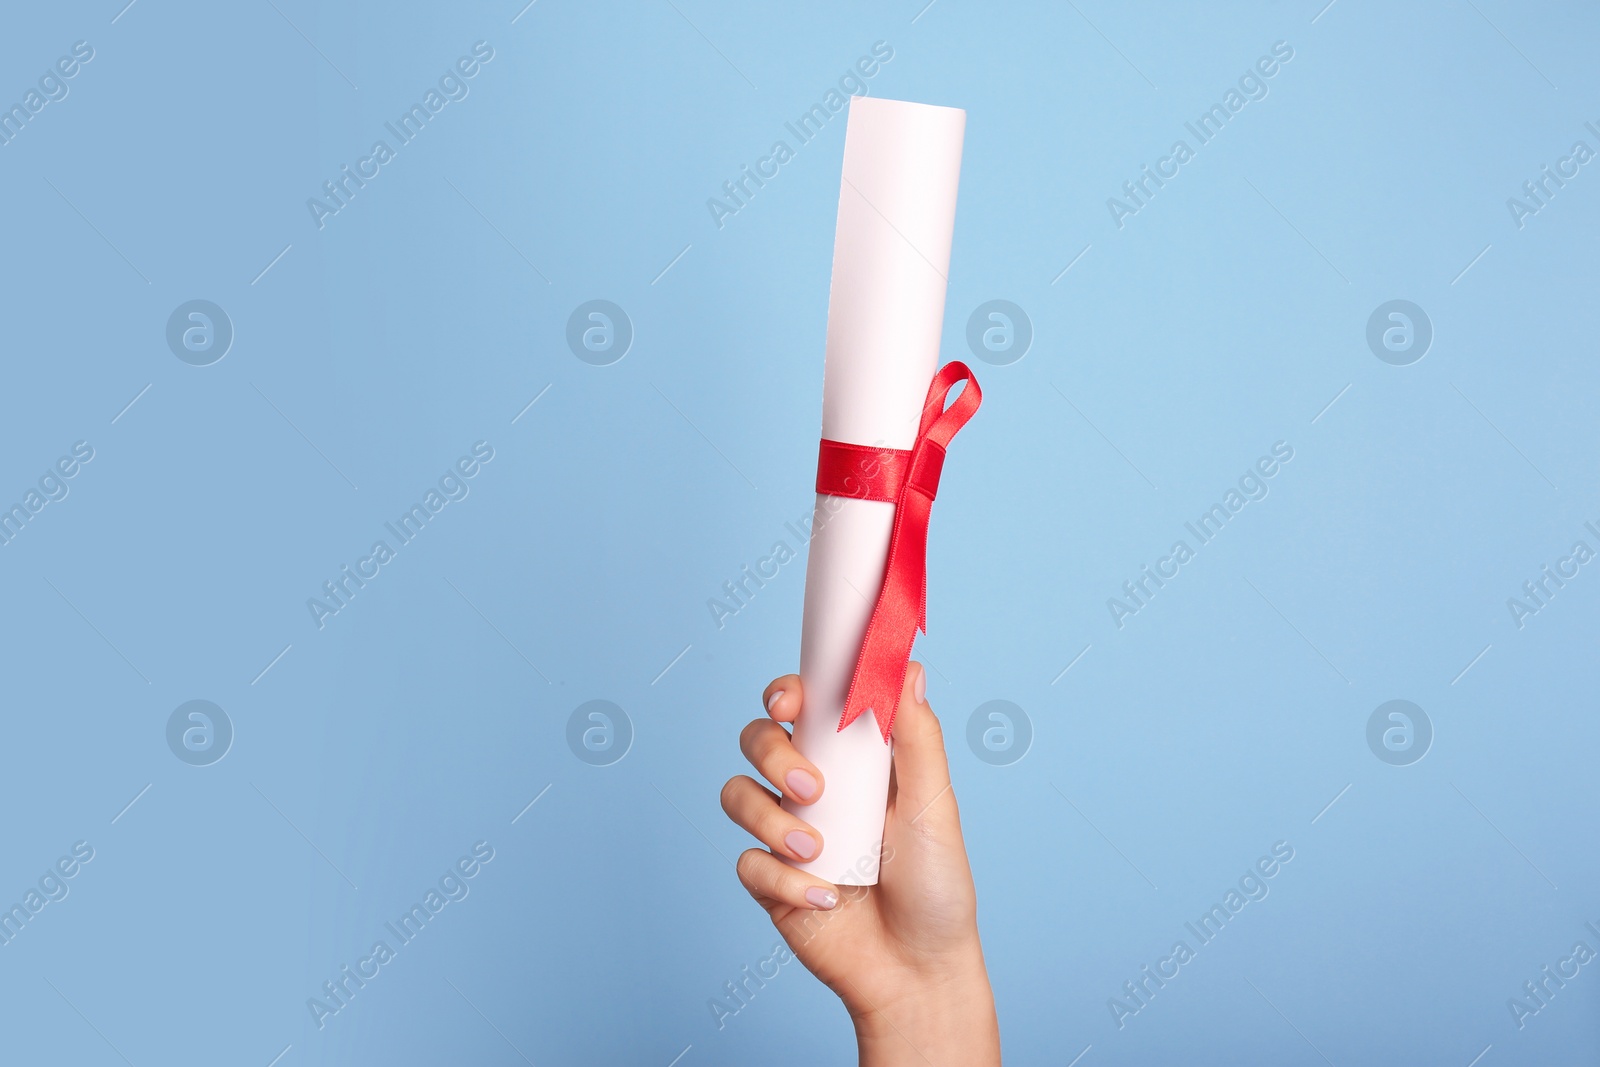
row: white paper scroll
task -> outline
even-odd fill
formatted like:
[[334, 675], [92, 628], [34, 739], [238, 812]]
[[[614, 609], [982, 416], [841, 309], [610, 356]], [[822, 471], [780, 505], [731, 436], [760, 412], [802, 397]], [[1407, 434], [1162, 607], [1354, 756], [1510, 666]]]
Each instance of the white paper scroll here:
[[[855, 96], [848, 116], [832, 272], [824, 375], [822, 437], [847, 443], [901, 449], [912, 446], [928, 387], [937, 368], [965, 122], [961, 109]], [[890, 768], [890, 751], [872, 714], [863, 714], [841, 733], [837, 728], [865, 630], [882, 580], [894, 510], [891, 503], [818, 496], [806, 577], [800, 663], [805, 703], [793, 733], [796, 745], [823, 773], [826, 787], [816, 804], [784, 806], [819, 830], [824, 848], [814, 861], [792, 865], [841, 885], [877, 884]]]

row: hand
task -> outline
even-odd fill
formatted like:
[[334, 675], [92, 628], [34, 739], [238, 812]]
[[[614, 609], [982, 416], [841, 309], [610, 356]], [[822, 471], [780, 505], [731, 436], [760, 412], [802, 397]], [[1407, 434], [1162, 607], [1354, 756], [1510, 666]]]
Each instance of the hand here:
[[[976, 895], [962, 836], [938, 719], [926, 702], [923, 665], [911, 663], [894, 723], [892, 765], [879, 884], [839, 887], [784, 864], [777, 855], [812, 860], [827, 846], [816, 830], [780, 806], [780, 798], [746, 775], [735, 776], [722, 789], [722, 804], [729, 817], [771, 849], [750, 848], [741, 855], [736, 868], [742, 884], [764, 908], [796, 957], [842, 999], [856, 1027], [862, 1067], [904, 1064], [958, 1064], [969, 1067], [1000, 1063], [998, 1026], [976, 923]], [[803, 705], [800, 678], [792, 673], [772, 681], [762, 696], [770, 717], [754, 720], [741, 732], [741, 749], [753, 766], [786, 796], [802, 804], [813, 803], [826, 787], [820, 771], [797, 752], [783, 723], [793, 722]]]

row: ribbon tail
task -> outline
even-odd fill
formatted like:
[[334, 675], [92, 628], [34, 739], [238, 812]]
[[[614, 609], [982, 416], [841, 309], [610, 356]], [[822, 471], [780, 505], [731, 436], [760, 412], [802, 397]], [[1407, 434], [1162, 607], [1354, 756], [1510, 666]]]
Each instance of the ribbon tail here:
[[[915, 446], [910, 450], [878, 450], [876, 468], [886, 464], [895, 468], [866, 488], [856, 483], [855, 475], [841, 476], [841, 463], [856, 462], [872, 450], [825, 441], [819, 454], [818, 492], [888, 501], [891, 493], [895, 509], [882, 585], [870, 617], [848, 691], [838, 730], [843, 730], [863, 713], [871, 709], [886, 744], [889, 740], [902, 693], [915, 634], [927, 631], [927, 538], [930, 514], [948, 444], [981, 404], [981, 390], [967, 365], [954, 360], [935, 373], [924, 406]], [[951, 388], [964, 381], [967, 385], [948, 407], [944, 406]], [[891, 481], [900, 488], [873, 495]]]
[[897, 504], [884, 580], [875, 604], [851, 681], [839, 727], [841, 731], [864, 712], [870, 709], [887, 744], [902, 693], [915, 633], [922, 625], [926, 564], [926, 538], [932, 499], [916, 492], [906, 492]]

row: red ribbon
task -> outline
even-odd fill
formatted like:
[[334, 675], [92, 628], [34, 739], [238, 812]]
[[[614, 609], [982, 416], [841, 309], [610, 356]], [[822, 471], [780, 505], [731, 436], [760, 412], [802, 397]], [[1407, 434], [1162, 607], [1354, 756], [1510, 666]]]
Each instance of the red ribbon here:
[[[931, 509], [949, 442], [979, 408], [982, 391], [968, 366], [954, 360], [940, 369], [929, 387], [916, 440], [910, 450], [883, 449], [823, 439], [820, 443], [816, 492], [827, 495], [894, 503], [895, 512], [883, 582], [869, 621], [838, 729], [842, 730], [865, 711], [873, 711], [886, 744], [890, 738], [916, 631], [926, 632], [926, 580], [927, 534]], [[963, 380], [967, 385], [949, 408], [945, 406], [950, 390]]]

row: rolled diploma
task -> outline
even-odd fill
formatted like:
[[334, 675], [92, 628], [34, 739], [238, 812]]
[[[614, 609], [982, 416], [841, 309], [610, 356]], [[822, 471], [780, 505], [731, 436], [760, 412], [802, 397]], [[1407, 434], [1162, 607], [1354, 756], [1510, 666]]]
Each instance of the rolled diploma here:
[[[965, 120], [960, 109], [854, 96], [847, 123], [831, 285], [824, 374], [822, 437], [853, 444], [908, 450], [913, 445], [930, 381], [937, 370]], [[797, 748], [822, 771], [826, 788], [815, 804], [783, 806], [819, 830], [824, 848], [815, 860], [791, 865], [841, 885], [874, 885], [878, 878], [892, 752], [871, 712], [863, 714], [842, 732], [837, 729], [866, 628], [882, 581], [894, 512], [893, 503], [817, 496], [805, 583], [800, 662], [804, 701], [793, 735]]]

